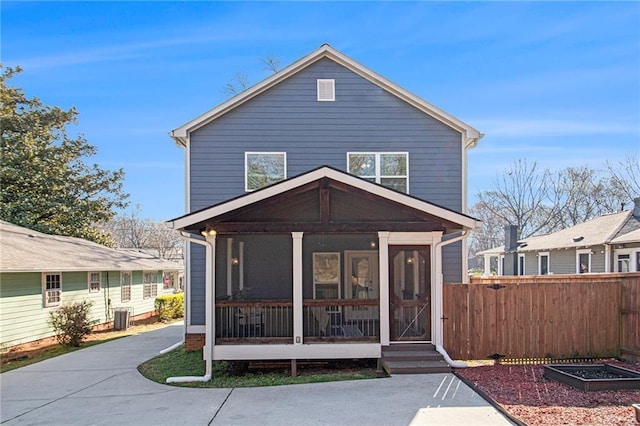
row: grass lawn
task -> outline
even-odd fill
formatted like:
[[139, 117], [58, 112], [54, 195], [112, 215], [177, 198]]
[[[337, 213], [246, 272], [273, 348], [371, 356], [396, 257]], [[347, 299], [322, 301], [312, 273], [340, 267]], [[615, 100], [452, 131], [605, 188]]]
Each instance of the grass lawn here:
[[[296, 384], [324, 382], [344, 380], [354, 380], [386, 377], [386, 373], [376, 372], [376, 360], [356, 360], [352, 361], [330, 361], [298, 364], [298, 377], [292, 377], [287, 366], [283, 363], [275, 363], [257, 368], [252, 365], [247, 368], [247, 364], [231, 362], [214, 362], [212, 380], [208, 382], [176, 383], [171, 385], [193, 387], [207, 387], [222, 388], [270, 386]], [[202, 359], [202, 351], [190, 352], [185, 352], [182, 346], [173, 351], [154, 358], [140, 365], [138, 369], [142, 375], [153, 381], [165, 384], [168, 377], [179, 376], [204, 376], [204, 363]]]

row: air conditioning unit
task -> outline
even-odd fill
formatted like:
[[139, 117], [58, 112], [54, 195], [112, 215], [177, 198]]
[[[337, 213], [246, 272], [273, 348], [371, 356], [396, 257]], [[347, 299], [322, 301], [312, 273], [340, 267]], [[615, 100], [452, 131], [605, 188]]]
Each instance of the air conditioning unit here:
[[114, 330], [125, 330], [129, 328], [130, 324], [130, 309], [114, 309]]

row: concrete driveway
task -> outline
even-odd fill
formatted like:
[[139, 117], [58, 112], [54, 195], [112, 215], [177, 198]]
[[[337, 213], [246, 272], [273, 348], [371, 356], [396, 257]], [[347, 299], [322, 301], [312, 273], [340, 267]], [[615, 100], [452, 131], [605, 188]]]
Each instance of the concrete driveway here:
[[182, 339], [182, 325], [177, 324], [146, 333], [95, 346], [5, 373], [0, 375], [1, 404], [0, 417], [2, 424], [13, 425], [286, 425], [409, 425], [507, 425], [512, 424], [489, 404], [452, 374], [402, 375], [380, 379], [256, 388], [210, 389], [180, 388], [154, 383], [141, 376], [135, 368], [142, 362], [157, 355], [159, 351]]

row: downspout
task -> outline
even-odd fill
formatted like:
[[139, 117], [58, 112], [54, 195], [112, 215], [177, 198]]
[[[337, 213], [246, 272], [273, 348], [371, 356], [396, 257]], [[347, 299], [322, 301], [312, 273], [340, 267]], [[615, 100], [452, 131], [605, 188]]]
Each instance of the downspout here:
[[[441, 344], [436, 343], [435, 347], [437, 352], [441, 354], [444, 358], [448, 365], [454, 368], [466, 368], [468, 367], [467, 363], [460, 361], [454, 361], [449, 355]], [[441, 241], [434, 244], [434, 251], [436, 254], [438, 250], [445, 246], [462, 240], [468, 237], [471, 231], [468, 230], [464, 230], [461, 235], [458, 236], [445, 241]], [[439, 267], [438, 273], [441, 283], [440, 288], [444, 285], [442, 282], [442, 276], [441, 267]], [[442, 299], [442, 295], [440, 295], [440, 302]], [[440, 265], [442, 262], [442, 257], [440, 260]], [[440, 321], [442, 322], [442, 318]]]
[[[206, 318], [205, 325], [207, 327], [205, 337], [205, 352], [210, 352], [205, 354], [205, 376], [182, 376], [170, 377], [166, 379], [166, 383], [206, 382], [210, 381], [212, 376], [212, 357], [210, 344], [213, 336], [209, 331], [209, 327], [211, 327], [211, 318]], [[213, 244], [209, 241], [194, 237], [193, 235], [180, 231], [180, 237], [184, 240], [205, 246], [209, 255], [205, 257], [210, 261], [214, 248]], [[169, 352], [184, 343], [184, 340], [181, 341], [161, 351], [161, 354]], [[204, 297], [207, 301], [207, 305], [209, 305], [210, 293], [212, 290], [208, 282], [204, 284], [209, 297]], [[185, 331], [182, 336], [186, 335], [186, 317], [184, 323]], [[207, 265], [207, 269], [211, 269], [211, 265]], [[213, 309], [212, 306], [207, 309]]]

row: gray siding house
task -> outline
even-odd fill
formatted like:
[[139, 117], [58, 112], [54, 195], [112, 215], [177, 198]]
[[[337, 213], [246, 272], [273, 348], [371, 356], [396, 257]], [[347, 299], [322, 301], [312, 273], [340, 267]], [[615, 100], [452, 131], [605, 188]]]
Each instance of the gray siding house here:
[[[167, 223], [191, 241], [186, 254], [187, 310], [186, 343], [210, 340], [209, 354], [214, 359], [347, 357], [356, 356], [380, 357], [381, 346], [388, 345], [395, 325], [402, 329], [395, 338], [434, 342], [441, 325], [437, 309], [432, 309], [439, 282], [461, 282], [466, 278], [465, 237], [476, 221], [466, 215], [466, 151], [474, 147], [482, 136], [477, 130], [398, 86], [325, 44], [272, 76], [171, 132], [172, 139], [186, 151], [187, 214]], [[389, 278], [394, 265], [389, 253], [406, 257], [401, 277], [397, 269], [398, 301], [412, 301], [413, 305], [389, 320], [390, 302]], [[306, 351], [287, 346], [305, 346], [312, 341], [349, 341], [344, 352]], [[267, 342], [274, 347], [256, 352], [247, 343]], [[417, 312], [428, 317], [418, 328], [415, 319]], [[207, 314], [210, 307], [216, 319], [214, 328]]]
[[[485, 258], [485, 276], [491, 275], [490, 264], [498, 265], [497, 271], [492, 271], [498, 275], [529, 275], [640, 272], [640, 198], [635, 198], [633, 210], [604, 215], [574, 226], [552, 233], [519, 239], [511, 248], [506, 242], [505, 247], [498, 247], [477, 253]], [[507, 234], [514, 232], [507, 227]]]

